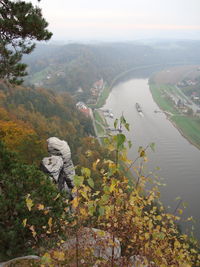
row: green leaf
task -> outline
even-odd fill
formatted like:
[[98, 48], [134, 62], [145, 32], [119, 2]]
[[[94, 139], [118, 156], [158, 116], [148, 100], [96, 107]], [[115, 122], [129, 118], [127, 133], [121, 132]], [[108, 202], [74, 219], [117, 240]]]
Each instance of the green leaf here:
[[128, 132], [129, 130], [130, 132], [130, 127], [129, 123], [125, 123], [124, 125]]
[[102, 216], [104, 215], [105, 211], [104, 207], [102, 206], [100, 206], [99, 209], [99, 215]]
[[116, 129], [117, 128], [118, 120], [117, 118], [114, 123], [114, 128]]
[[44, 265], [45, 264], [51, 263], [51, 257], [49, 253], [46, 253], [42, 256], [41, 261]]
[[116, 138], [117, 136], [117, 146], [118, 148], [125, 142], [126, 138], [124, 134], [117, 134]]
[[90, 216], [91, 214], [91, 217], [94, 213], [96, 209], [95, 206], [91, 205], [89, 205], [88, 210]]
[[[102, 203], [106, 203], [108, 201], [109, 197], [109, 195], [104, 194], [101, 198], [101, 200], [104, 202]], [[108, 189], [109, 191], [109, 188]]]
[[150, 146], [150, 147], [154, 153], [155, 151], [155, 143], [151, 143]]
[[131, 148], [132, 147], [132, 143], [129, 139], [128, 143], [128, 147]]
[[103, 188], [103, 190], [105, 193], [109, 193], [110, 191], [108, 186], [106, 184]]
[[92, 178], [90, 177], [87, 181], [90, 186], [90, 187], [94, 188], [94, 182]]
[[91, 173], [90, 169], [86, 168], [83, 167], [81, 170], [82, 175], [83, 175], [88, 178], [90, 177]]
[[83, 184], [84, 178], [83, 176], [79, 176], [75, 175], [74, 178], [74, 183], [76, 187], [78, 187]]
[[123, 115], [122, 115], [120, 119], [121, 124], [125, 125], [126, 123], [126, 121]]

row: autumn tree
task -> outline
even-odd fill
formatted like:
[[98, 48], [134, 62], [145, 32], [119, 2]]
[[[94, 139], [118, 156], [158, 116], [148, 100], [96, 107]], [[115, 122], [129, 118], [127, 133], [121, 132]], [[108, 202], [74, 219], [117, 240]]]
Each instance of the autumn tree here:
[[36, 6], [34, 7], [31, 2], [20, 1], [0, 0], [0, 78], [4, 79], [12, 83], [19, 84], [23, 82], [22, 77], [26, 75], [26, 64], [21, 63], [21, 61], [23, 54], [28, 54], [32, 52], [35, 47], [34, 40], [40, 41], [44, 40], [46, 41], [50, 39], [53, 34], [47, 30], [48, 24], [42, 15], [41, 9]]

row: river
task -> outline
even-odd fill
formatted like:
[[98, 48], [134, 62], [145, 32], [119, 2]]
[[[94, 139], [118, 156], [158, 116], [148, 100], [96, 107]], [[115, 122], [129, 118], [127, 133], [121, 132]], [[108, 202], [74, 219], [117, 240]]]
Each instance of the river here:
[[[160, 109], [154, 101], [150, 92], [148, 83], [148, 79], [133, 79], [126, 82], [121, 83], [113, 88], [103, 108], [106, 109], [111, 109], [114, 116], [114, 118], [119, 118], [123, 112], [125, 118], [130, 125], [130, 132], [126, 132], [127, 138], [132, 141], [133, 146], [129, 151], [129, 158], [134, 160], [137, 154], [138, 147], [142, 146], [146, 147], [150, 143], [154, 142], [156, 144], [155, 148], [155, 152], [149, 150], [148, 156], [149, 160], [147, 168], [153, 170], [157, 167], [161, 169], [156, 172], [159, 177], [163, 178], [163, 182], [167, 185], [165, 187], [161, 187], [161, 198], [166, 207], [170, 206], [170, 211], [174, 211], [177, 205], [176, 197], [180, 197], [188, 206], [184, 211], [184, 217], [192, 216], [196, 219], [195, 228], [195, 233], [200, 239], [200, 210], [198, 206], [200, 202], [200, 151], [186, 140], [172, 124], [163, 113], [155, 113], [154, 111]], [[144, 117], [140, 116], [135, 107], [136, 102], [140, 103], [143, 110]], [[186, 232], [189, 227], [189, 224], [182, 221], [181, 224]], [[113, 126], [113, 120], [108, 118], [108, 123]]]

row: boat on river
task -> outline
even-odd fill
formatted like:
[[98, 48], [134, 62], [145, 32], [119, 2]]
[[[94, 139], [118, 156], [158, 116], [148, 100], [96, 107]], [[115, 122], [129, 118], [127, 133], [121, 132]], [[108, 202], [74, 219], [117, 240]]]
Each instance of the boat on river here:
[[140, 105], [138, 104], [140, 103], [136, 103], [136, 105], [135, 105], [138, 112], [142, 112], [142, 109]]

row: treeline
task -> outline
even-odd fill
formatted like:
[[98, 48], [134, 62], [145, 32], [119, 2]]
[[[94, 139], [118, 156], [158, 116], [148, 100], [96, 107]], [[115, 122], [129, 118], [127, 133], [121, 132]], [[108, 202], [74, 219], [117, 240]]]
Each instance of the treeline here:
[[46, 149], [46, 139], [52, 136], [56, 136], [67, 141], [75, 155], [77, 150], [83, 142], [83, 138], [94, 134], [92, 123], [92, 121], [77, 110], [74, 102], [72, 98], [68, 93], [64, 93], [58, 96], [54, 93], [48, 90], [41, 88], [35, 89], [18, 86], [13, 87], [2, 82], [0, 82], [0, 138], [7, 146], [9, 148], [20, 153], [21, 158], [28, 163], [38, 163], [47, 152]]
[[[39, 46], [33, 54], [24, 59], [29, 66], [29, 76], [26, 82], [28, 81], [36, 86], [41, 85], [47, 88], [57, 91], [67, 91], [76, 96], [77, 91], [80, 87], [84, 90], [84, 94], [78, 96], [79, 99], [87, 99], [89, 95], [89, 90], [94, 82], [99, 79], [102, 78], [110, 83], [114, 77], [120, 73], [135, 67], [139, 67], [159, 64], [161, 68], [173, 63], [188, 64], [200, 62], [200, 47], [198, 41], [179, 41], [172, 44], [169, 42], [144, 45], [145, 44], [129, 43], [118, 43], [89, 45], [77, 44], [71, 44], [63, 46]], [[147, 76], [155, 70], [151, 68], [149, 71], [145, 70], [144, 71], [140, 70], [140, 75]]]

